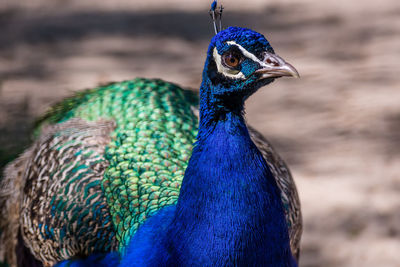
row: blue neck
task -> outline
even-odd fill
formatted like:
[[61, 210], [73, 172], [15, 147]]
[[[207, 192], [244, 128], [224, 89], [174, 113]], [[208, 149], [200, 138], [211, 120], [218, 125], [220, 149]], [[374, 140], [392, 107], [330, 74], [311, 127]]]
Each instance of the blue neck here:
[[[223, 94], [219, 96], [218, 92], [223, 90], [220, 84], [214, 86], [207, 75], [207, 68], [206, 66], [203, 75], [203, 81], [200, 88], [200, 115], [199, 130], [197, 140], [201, 141], [200, 140], [207, 137], [212, 131], [218, 121], [223, 121], [228, 114], [235, 115], [242, 118], [242, 114], [244, 109], [244, 97], [240, 94], [235, 94], [233, 93], [227, 97]], [[207, 61], [206, 64], [207, 67]]]
[[260, 152], [251, 140], [242, 115], [243, 107], [243, 101], [230, 106], [223, 105], [221, 101], [212, 97], [210, 83], [203, 81], [201, 90], [200, 115], [200, 124], [197, 144], [195, 146], [184, 177], [174, 218], [167, 232], [166, 238], [167, 242], [166, 247], [170, 256], [167, 265], [200, 266], [246, 266], [250, 265], [263, 266], [270, 264], [274, 266], [295, 266], [290, 250], [288, 232], [278, 187]]

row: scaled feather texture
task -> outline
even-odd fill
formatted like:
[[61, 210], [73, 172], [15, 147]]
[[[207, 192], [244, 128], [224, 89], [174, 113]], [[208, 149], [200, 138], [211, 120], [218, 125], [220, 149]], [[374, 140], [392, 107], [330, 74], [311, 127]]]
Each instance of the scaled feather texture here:
[[273, 53], [272, 48], [261, 34], [242, 28], [228, 28], [213, 38], [208, 51], [200, 93], [200, 126], [196, 113], [199, 103], [197, 94], [171, 83], [154, 79], [138, 79], [110, 84], [81, 92], [57, 104], [38, 122], [37, 139], [28, 150], [6, 168], [0, 185], [1, 225], [0, 243], [6, 248], [0, 256], [13, 266], [17, 265], [16, 247], [23, 247], [45, 266], [102, 266], [116, 266], [120, 261], [122, 266], [245, 266], [258, 263], [267, 266], [297, 266], [293, 258], [298, 259], [302, 225], [299, 199], [293, 179], [287, 166], [260, 133], [251, 128], [247, 129], [243, 116], [244, 101], [260, 87], [272, 82], [273, 78], [261, 80], [249, 70], [254, 64], [243, 58], [241, 72], [250, 77], [245, 81], [228, 78], [217, 70], [213, 48], [221, 55], [234, 48], [225, 44], [231, 39], [260, 58], [263, 52]]

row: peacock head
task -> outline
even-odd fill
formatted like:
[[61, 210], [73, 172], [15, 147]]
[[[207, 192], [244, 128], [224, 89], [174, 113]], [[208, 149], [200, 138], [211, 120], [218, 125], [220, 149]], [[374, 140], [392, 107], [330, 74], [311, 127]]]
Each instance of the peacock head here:
[[261, 34], [249, 29], [237, 27], [229, 27], [214, 36], [208, 48], [207, 57], [203, 74], [203, 83], [206, 82], [208, 90], [212, 97], [220, 100], [227, 99], [231, 102], [234, 98], [241, 102], [261, 87], [271, 83], [275, 79], [283, 76], [300, 77], [296, 69], [276, 54], [266, 38]]

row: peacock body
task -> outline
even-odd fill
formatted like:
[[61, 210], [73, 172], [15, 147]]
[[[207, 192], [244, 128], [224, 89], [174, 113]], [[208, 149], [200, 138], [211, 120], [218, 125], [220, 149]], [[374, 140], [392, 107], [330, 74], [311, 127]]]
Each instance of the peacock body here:
[[[195, 113], [199, 102], [196, 93], [164, 81], [147, 79], [136, 79], [99, 87], [81, 92], [57, 104], [38, 123], [38, 139], [24, 154], [6, 168], [1, 189], [1, 200], [6, 208], [2, 210], [2, 216], [9, 218], [2, 226], [6, 228], [1, 241], [8, 244], [7, 257], [11, 264], [16, 265], [15, 247], [23, 246], [38, 260], [47, 267], [67, 259], [116, 251], [124, 257], [128, 250], [132, 251], [132, 240], [140, 244], [146, 240], [137, 235], [138, 229], [150, 229], [161, 220], [170, 222], [177, 205], [184, 176], [196, 139], [200, 148], [202, 133], [198, 131], [198, 118]], [[263, 172], [269, 172], [278, 187], [279, 203], [284, 210], [285, 227], [288, 232], [291, 254], [298, 257], [301, 232], [301, 217], [299, 200], [294, 182], [286, 165], [262, 136], [250, 127], [248, 143], [254, 153], [259, 153], [266, 164]], [[255, 39], [261, 37], [241, 28], [229, 28], [225, 34], [241, 35], [245, 30], [246, 38]], [[247, 129], [240, 116], [233, 116], [232, 120], [246, 136]], [[209, 116], [201, 103], [206, 97], [200, 93], [200, 118]], [[218, 114], [217, 119], [230, 122], [230, 112], [224, 115]], [[244, 146], [240, 138], [233, 138], [231, 144], [238, 142], [237, 147]], [[212, 128], [216, 131], [221, 127], [221, 136], [229, 125]], [[215, 36], [210, 47], [220, 41]], [[214, 147], [223, 142], [216, 137]], [[196, 176], [197, 170], [189, 169], [192, 176]], [[203, 80], [208, 71], [206, 64]], [[202, 205], [201, 201], [196, 200], [197, 205]], [[228, 38], [220, 33], [219, 37]], [[209, 49], [209, 56], [214, 53]], [[237, 205], [245, 202], [246, 198]], [[147, 224], [152, 226], [140, 227]]]

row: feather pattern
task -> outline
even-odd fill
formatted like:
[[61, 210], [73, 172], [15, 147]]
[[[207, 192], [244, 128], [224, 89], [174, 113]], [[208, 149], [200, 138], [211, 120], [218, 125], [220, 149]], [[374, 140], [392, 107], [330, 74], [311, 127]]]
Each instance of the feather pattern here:
[[[197, 99], [195, 93], [180, 88], [175, 85], [158, 80], [135, 79], [135, 80], [112, 84], [78, 95], [78, 99], [69, 98], [66, 103], [57, 104], [41, 123], [49, 123], [53, 125], [42, 128], [39, 140], [22, 156], [6, 170], [22, 170], [18, 175], [20, 183], [24, 182], [21, 215], [19, 219], [24, 239], [35, 256], [49, 265], [74, 256], [124, 248], [141, 223], [161, 208], [168, 205], [176, 204], [182, 179], [197, 131], [197, 118], [193, 113]], [[250, 135], [269, 165], [281, 190], [281, 195], [289, 227], [292, 251], [295, 255], [299, 248], [299, 239], [301, 231], [301, 218], [297, 193], [293, 180], [286, 166], [263, 136], [250, 127]], [[5, 176], [11, 181], [17, 181], [12, 173], [8, 171]], [[9, 187], [1, 187], [11, 195], [17, 195]], [[10, 199], [5, 203], [19, 203]], [[120, 99], [116, 104], [114, 99]]]
[[17, 260], [15, 250], [17, 246], [17, 236], [19, 229], [19, 223], [21, 203], [21, 198], [23, 194], [21, 189], [24, 183], [24, 174], [32, 153], [30, 148], [15, 160], [6, 166], [0, 181], [0, 207], [2, 207], [0, 210], [0, 244], [2, 244], [0, 251], [0, 262], [6, 262], [12, 266], [16, 266]]
[[[72, 258], [89, 256], [90, 261], [101, 261], [102, 255], [111, 262], [118, 261], [118, 253], [126, 262], [133, 257], [144, 264], [158, 263], [218, 266], [222, 264], [279, 263], [288, 266], [297, 266], [291, 255], [298, 257], [301, 232], [300, 204], [294, 182], [285, 164], [262, 136], [254, 130], [248, 131], [243, 115], [244, 101], [260, 87], [274, 81], [254, 73], [265, 64], [257, 58], [265, 58], [265, 53], [285, 62], [274, 54], [269, 42], [260, 34], [244, 28], [229, 28], [213, 38], [209, 47], [200, 90], [200, 128], [194, 111], [199, 102], [194, 93], [173, 84], [159, 80], [139, 79], [115, 83], [84, 91], [55, 105], [50, 112], [38, 121], [38, 139], [24, 154], [7, 168], [0, 200], [6, 207], [3, 213], [14, 212], [3, 225], [13, 224], [2, 233], [2, 239], [16, 247], [18, 228], [25, 245], [46, 267]], [[229, 78], [217, 70], [218, 59], [230, 51], [239, 51], [239, 47], [250, 56], [242, 62], [242, 79]], [[14, 266], [15, 258], [13, 247], [7, 254], [9, 262]], [[282, 69], [291, 75], [297, 73], [289, 64]], [[152, 247], [157, 241], [156, 236], [162, 236], [162, 247]], [[191, 224], [194, 231], [184, 231]], [[203, 231], [211, 226], [211, 231]], [[152, 255], [146, 263], [147, 255]], [[204, 249], [194, 251], [195, 247]]]
[[107, 166], [104, 156], [104, 148], [110, 141], [109, 133], [115, 128], [112, 122], [99, 121], [94, 123], [75, 118], [63, 123], [45, 128], [39, 140], [33, 147], [31, 151], [31, 157], [26, 168], [21, 205], [21, 215], [20, 220], [22, 236], [25, 242], [36, 257], [45, 263], [52, 264], [66, 258], [81, 254], [88, 254], [94, 252], [102, 252], [115, 249], [116, 245], [115, 234], [112, 228], [111, 216], [101, 188], [102, 175]]

